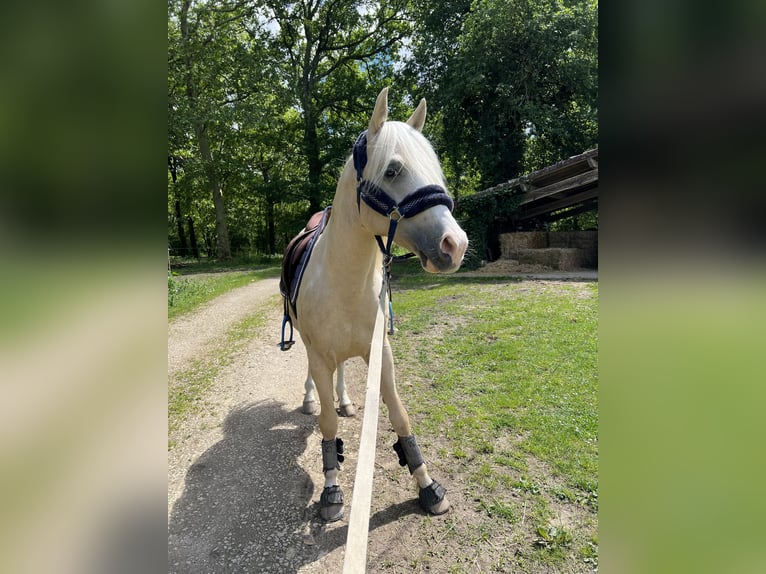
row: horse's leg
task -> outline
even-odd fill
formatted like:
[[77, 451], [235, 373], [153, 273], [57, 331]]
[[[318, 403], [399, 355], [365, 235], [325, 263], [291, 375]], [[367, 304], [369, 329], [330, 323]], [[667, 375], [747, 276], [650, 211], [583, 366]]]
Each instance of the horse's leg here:
[[317, 407], [314, 395], [314, 384], [311, 375], [310, 367], [307, 372], [307, 376], [304, 384], [305, 392], [302, 411], [305, 414], [312, 415], [317, 413]]
[[419, 500], [421, 505], [426, 511], [436, 515], [445, 513], [449, 508], [450, 504], [447, 498], [445, 489], [430, 477], [414, 435], [411, 434], [409, 418], [396, 390], [394, 364], [390, 344], [386, 338], [383, 349], [381, 380], [381, 394], [389, 412], [389, 418], [392, 425], [399, 438], [394, 445], [394, 449], [399, 457], [399, 462], [401, 466], [407, 465], [410, 472], [417, 480], [419, 488]]
[[325, 477], [325, 484], [320, 499], [320, 515], [322, 519], [329, 522], [339, 520], [343, 515], [343, 494], [337, 479], [340, 462], [343, 462], [343, 443], [337, 436], [338, 420], [335, 408], [332, 380], [334, 365], [332, 366], [322, 357], [316, 354], [309, 354], [309, 367], [311, 376], [315, 383], [320, 402], [319, 426], [323, 437], [322, 444], [322, 452], [323, 470]]
[[337, 372], [336, 391], [339, 402], [340, 412], [341, 416], [350, 417], [355, 416], [356, 412], [355, 408], [346, 391], [344, 377], [344, 362], [340, 362], [337, 367]]

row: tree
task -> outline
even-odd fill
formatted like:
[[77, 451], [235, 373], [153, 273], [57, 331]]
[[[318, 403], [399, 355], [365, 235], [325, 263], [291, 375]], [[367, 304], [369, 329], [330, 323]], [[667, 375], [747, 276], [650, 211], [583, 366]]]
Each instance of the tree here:
[[239, 146], [237, 139], [237, 125], [257, 121], [258, 115], [248, 101], [270, 78], [269, 73], [273, 68], [260, 62], [266, 57], [260, 34], [253, 30], [258, 28], [258, 22], [253, 20], [254, 7], [249, 2], [169, 0], [169, 46], [170, 140], [174, 146], [187, 147], [189, 138], [194, 141], [196, 158], [201, 168], [201, 180], [212, 200], [215, 216], [216, 255], [223, 260], [232, 256], [224, 193], [232, 175], [241, 167], [232, 164], [230, 152]]
[[457, 171], [475, 166], [480, 174], [480, 186], [486, 187], [583, 151], [597, 142], [597, 3], [593, 0], [562, 1], [558, 0], [448, 0], [430, 13], [431, 2], [417, 1], [419, 41], [415, 44], [409, 69], [417, 84], [428, 94], [441, 118], [440, 134], [444, 151]]
[[338, 175], [355, 137], [366, 125], [373, 98], [383, 86], [402, 85], [391, 93], [392, 115], [404, 116], [423, 95], [429, 100], [429, 124], [426, 130], [440, 155], [450, 187], [456, 197], [536, 169], [595, 145], [597, 134], [596, 1], [592, 0], [410, 0], [298, 0], [287, 3], [270, 0], [169, 0], [168, 231], [172, 245], [191, 244], [193, 235], [221, 259], [245, 249], [274, 253], [305, 223], [307, 215], [324, 207], [332, 195]]
[[[369, 111], [369, 83], [379, 83], [384, 78], [371, 78], [373, 82], [365, 81], [365, 74], [373, 73], [381, 62], [392, 64], [399, 43], [410, 31], [406, 12], [407, 2], [403, 0], [387, 2], [371, 2], [356, 0], [300, 0], [294, 3], [266, 0], [264, 15], [277, 29], [272, 38], [271, 46], [283, 57], [285, 78], [294, 98], [293, 103], [300, 112], [303, 126], [303, 151], [307, 165], [307, 187], [310, 212], [318, 211], [333, 187], [322, 180], [326, 165], [338, 156], [332, 140], [337, 127], [343, 128], [344, 118]], [[332, 120], [340, 120], [340, 126], [331, 125]]]

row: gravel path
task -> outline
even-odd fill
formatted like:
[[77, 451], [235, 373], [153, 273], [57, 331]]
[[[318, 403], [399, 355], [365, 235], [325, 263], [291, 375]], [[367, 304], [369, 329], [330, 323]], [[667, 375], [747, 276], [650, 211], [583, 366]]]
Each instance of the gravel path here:
[[255, 282], [245, 287], [233, 290], [219, 297], [214, 301], [195, 313], [177, 318], [168, 326], [168, 375], [171, 379], [193, 359], [201, 356], [214, 347], [217, 340], [223, 335], [239, 320], [256, 312], [270, 295], [279, 294], [278, 279], [269, 279]]
[[[278, 349], [282, 311], [277, 279], [268, 279], [231, 291], [196, 312], [171, 322], [168, 331], [168, 367], [170, 388], [186, 383], [195, 364], [214, 367], [208, 377], [210, 382], [196, 408], [170, 434], [168, 458], [168, 571], [175, 574], [246, 573], [312, 573], [341, 572], [342, 567], [364, 404], [366, 367], [360, 359], [350, 361], [346, 368], [347, 389], [358, 410], [356, 418], [340, 418], [339, 433], [346, 445], [346, 458], [340, 477], [346, 500], [345, 518], [328, 526], [318, 519], [318, 501], [323, 483], [320, 439], [315, 417], [300, 413], [307, 364], [305, 350], [296, 332], [296, 345], [286, 353]], [[399, 464], [391, 446], [396, 439], [382, 407], [378, 415], [378, 439], [368, 549], [368, 572], [415, 572], [426, 563], [433, 572], [448, 572], [466, 548], [454, 550], [450, 533], [460, 523], [481, 525], [482, 515], [474, 511], [468, 477], [451, 471], [447, 462], [430, 460], [431, 469], [448, 491], [454, 508], [443, 518], [427, 518], [417, 505], [416, 484]], [[233, 345], [226, 334], [240, 321], [254, 315], [265, 315], [266, 322], [251, 339]], [[408, 566], [408, 556], [420, 556], [419, 566]]]
[[[182, 384], [190, 362], [221, 363], [199, 409], [186, 417], [178, 429], [172, 432], [168, 461], [169, 571], [176, 573], [249, 572], [340, 572], [347, 528], [345, 520], [326, 526], [318, 520], [318, 496], [323, 483], [320, 440], [315, 417], [300, 413], [307, 362], [300, 336], [292, 350], [283, 353], [277, 346], [281, 321], [281, 306], [277, 279], [268, 279], [231, 291], [196, 312], [173, 321], [168, 328], [168, 369], [170, 386]], [[341, 435], [348, 443], [358, 444], [366, 369], [362, 361], [352, 361], [346, 371], [355, 403], [360, 406], [357, 418], [341, 420]], [[241, 319], [264, 312], [268, 321], [257, 337], [237, 350], [226, 349], [226, 332]], [[355, 454], [348, 453], [343, 482], [347, 503], [351, 501]]]

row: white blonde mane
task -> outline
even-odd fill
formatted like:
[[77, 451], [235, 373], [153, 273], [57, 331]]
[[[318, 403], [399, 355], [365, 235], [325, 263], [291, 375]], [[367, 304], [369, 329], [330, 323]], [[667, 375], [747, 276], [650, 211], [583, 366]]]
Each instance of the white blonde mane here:
[[446, 188], [446, 182], [438, 159], [430, 143], [420, 132], [403, 122], [389, 121], [384, 124], [372, 142], [368, 143], [367, 152], [368, 160], [365, 179], [376, 185], [380, 185], [390, 161], [395, 157], [402, 162], [404, 168], [412, 172], [416, 172], [431, 184], [436, 184]]

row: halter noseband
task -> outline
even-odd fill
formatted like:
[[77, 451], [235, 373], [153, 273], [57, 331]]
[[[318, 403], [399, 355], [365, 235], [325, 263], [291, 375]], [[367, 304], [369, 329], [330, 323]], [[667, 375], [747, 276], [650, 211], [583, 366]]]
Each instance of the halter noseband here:
[[434, 206], [445, 205], [451, 212], [454, 207], [453, 201], [444, 188], [438, 185], [429, 185], [421, 187], [409, 194], [398, 203], [380, 187], [369, 181], [363, 179], [362, 173], [367, 163], [367, 130], [358, 136], [353, 148], [353, 158], [357, 176], [357, 203], [359, 210], [361, 199], [374, 211], [389, 218], [389, 228], [387, 236], [387, 244], [384, 246], [381, 236], [375, 236], [381, 251], [386, 258], [391, 258], [391, 250], [394, 236], [398, 223], [401, 219], [414, 216]]

